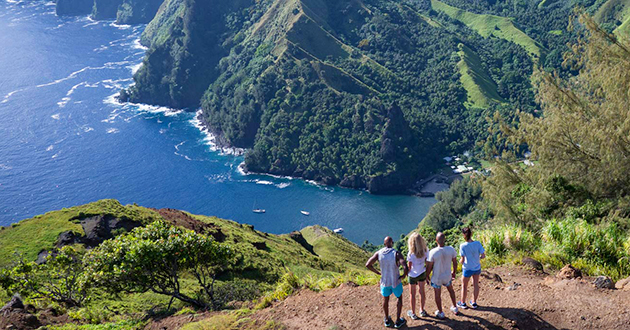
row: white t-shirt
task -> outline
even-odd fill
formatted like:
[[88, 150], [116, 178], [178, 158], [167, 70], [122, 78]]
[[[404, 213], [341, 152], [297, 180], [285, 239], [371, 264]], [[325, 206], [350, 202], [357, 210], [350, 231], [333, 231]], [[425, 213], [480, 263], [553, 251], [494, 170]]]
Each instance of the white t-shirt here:
[[408, 261], [412, 263], [411, 269], [409, 271], [409, 276], [414, 278], [419, 276], [426, 271], [425, 262], [427, 255], [428, 251], [425, 251], [424, 256], [420, 258], [417, 258], [414, 253], [410, 252], [408, 253], [407, 260]]
[[446, 246], [444, 247], [437, 247], [431, 250], [428, 255], [427, 262], [433, 262], [433, 267], [431, 279], [431, 282], [437, 285], [444, 285], [448, 284], [451, 280], [451, 269], [452, 259], [456, 258], [457, 254], [456, 250], [450, 246]]

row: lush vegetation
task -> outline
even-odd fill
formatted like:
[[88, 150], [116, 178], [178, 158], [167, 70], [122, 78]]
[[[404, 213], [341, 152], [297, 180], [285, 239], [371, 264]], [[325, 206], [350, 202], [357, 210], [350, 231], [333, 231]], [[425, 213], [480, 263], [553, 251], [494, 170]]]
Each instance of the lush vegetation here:
[[[217, 2], [212, 4], [212, 20], [199, 15], [208, 10], [209, 0], [168, 0], [143, 34], [143, 43], [151, 47], [131, 89], [120, 93], [123, 99], [175, 107], [202, 108], [202, 119], [218, 137], [219, 144], [250, 148], [245, 165], [249, 171], [298, 176], [331, 184], [367, 189], [375, 193], [404, 192], [417, 179], [431, 172], [445, 154], [477, 148], [476, 143], [488, 137], [486, 117], [496, 111], [505, 116], [514, 116], [516, 109], [530, 113], [537, 109], [531, 80], [534, 64], [548, 71], [557, 70], [561, 76], [573, 76], [577, 71], [561, 66], [567, 43], [577, 40], [578, 32], [566, 29], [573, 8], [580, 5], [597, 12], [603, 2], [582, 0], [542, 3], [535, 1], [405, 1], [375, 0], [362, 2], [348, 1], [323, 1], [314, 6], [305, 0], [241, 2]], [[619, 7], [608, 5], [613, 16], [623, 20]]]
[[[177, 310], [196, 312], [186, 306], [199, 310], [231, 308], [234, 302], [250, 302], [252, 306], [264, 307], [274, 300], [283, 299], [297, 288], [304, 287], [314, 290], [325, 290], [351, 280], [361, 284], [376, 283], [375, 277], [368, 275], [362, 266], [369, 254], [352, 243], [322, 227], [310, 227], [290, 235], [271, 235], [254, 230], [251, 226], [211, 217], [195, 216], [183, 212], [175, 213], [179, 220], [174, 220], [171, 210], [167, 213], [134, 205], [124, 206], [112, 199], [52, 212], [23, 221], [0, 231], [0, 253], [6, 258], [0, 267], [0, 299], [5, 303], [13, 293], [19, 293], [25, 301], [39, 308], [52, 308], [59, 313], [66, 313], [77, 324], [60, 326], [59, 329], [79, 329], [142, 328], [152, 316], [173, 314]], [[128, 232], [116, 231], [114, 237], [87, 251], [81, 242], [59, 247], [58, 237], [61, 233], [71, 231], [80, 236], [85, 234], [79, 221], [97, 215], [104, 215], [131, 220], [142, 225]], [[44, 250], [51, 251], [43, 263], [35, 263], [38, 252]], [[176, 226], [185, 218], [197, 231]], [[336, 248], [335, 252], [329, 250], [329, 244]]]
[[[627, 151], [630, 147], [627, 140], [629, 134], [627, 105], [630, 100], [630, 43], [627, 37], [619, 37], [600, 26], [589, 14], [582, 14], [575, 21], [574, 29], [580, 29], [582, 36], [565, 56], [566, 68], [580, 73], [574, 77], [565, 77], [560, 73], [548, 73], [538, 69], [535, 75], [537, 101], [542, 105], [543, 115], [519, 114], [517, 121], [495, 118], [489, 141], [497, 154], [491, 166], [491, 175], [474, 180], [467, 179], [453, 185], [449, 191], [438, 196], [439, 202], [435, 205], [421, 224], [419, 231], [455, 229], [466, 222], [481, 230], [476, 234], [490, 252], [488, 263], [517, 262], [524, 256], [532, 256], [552, 267], [561, 267], [569, 262], [589, 275], [607, 275], [617, 279], [630, 275], [630, 213]], [[525, 149], [529, 158], [524, 166], [523, 156]]]

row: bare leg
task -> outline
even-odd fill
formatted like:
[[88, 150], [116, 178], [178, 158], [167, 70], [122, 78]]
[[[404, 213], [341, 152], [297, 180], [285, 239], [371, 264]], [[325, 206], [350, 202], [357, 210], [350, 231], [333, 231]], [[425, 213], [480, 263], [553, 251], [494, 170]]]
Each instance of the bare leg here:
[[410, 283], [410, 296], [411, 306], [411, 310], [415, 315], [416, 311], [416, 289], [417, 285], [411, 285]]
[[401, 318], [401, 314], [403, 306], [403, 296], [402, 294], [399, 298], [398, 296], [397, 307], [397, 316], [396, 320], [399, 320]]
[[442, 305], [441, 292], [441, 288], [434, 288], [435, 299], [437, 307], [439, 312], [442, 312]]
[[449, 293], [452, 302], [452, 306], [456, 306], [456, 299], [455, 294], [452, 283], [451, 285], [447, 286], [447, 289]]
[[470, 280], [470, 277], [463, 277], [462, 275], [462, 288], [461, 297], [461, 301], [465, 303], [467, 298], [468, 285]]
[[479, 281], [480, 276], [478, 275], [473, 275], [473, 284], [474, 294], [474, 298], [473, 302], [475, 302], [476, 304], [479, 294], [480, 290]]
[[425, 309], [426, 298], [425, 287], [425, 283], [424, 281], [420, 281], [419, 284], [420, 297], [421, 303], [421, 307], [420, 311], [424, 311]]
[[383, 297], [383, 309], [385, 318], [387, 318], [389, 315], [389, 298], [391, 297]]

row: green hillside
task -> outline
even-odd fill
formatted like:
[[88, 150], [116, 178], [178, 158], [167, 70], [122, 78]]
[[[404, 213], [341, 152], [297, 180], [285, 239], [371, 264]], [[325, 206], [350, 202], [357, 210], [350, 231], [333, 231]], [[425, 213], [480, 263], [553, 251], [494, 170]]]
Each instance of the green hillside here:
[[533, 59], [540, 58], [544, 50], [542, 46], [522, 31], [517, 28], [509, 18], [485, 14], [477, 14], [456, 8], [438, 0], [431, 0], [431, 5], [435, 10], [444, 12], [451, 17], [460, 21], [486, 38], [492, 36], [513, 42], [523, 47]]
[[[142, 43], [150, 47], [131, 87], [120, 94], [121, 100], [194, 110], [201, 107], [200, 120], [216, 137], [219, 145], [246, 148], [245, 170], [304, 178], [329, 185], [366, 189], [372, 193], [407, 193], [412, 184], [436, 170], [445, 154], [474, 150], [487, 135], [484, 118], [499, 108], [508, 115], [517, 110], [529, 112], [539, 111], [530, 82], [534, 64], [571, 74], [562, 64], [566, 45], [577, 38], [577, 33], [566, 29], [573, 8], [579, 2], [523, 2], [518, 5], [497, 1], [432, 0], [428, 1], [283, 0], [237, 1], [217, 0], [166, 0], [142, 36]], [[475, 52], [453, 52], [461, 42]], [[471, 106], [480, 111], [464, 111]]]
[[462, 84], [467, 92], [467, 101], [466, 105], [469, 107], [487, 108], [491, 102], [505, 102], [498, 93], [496, 84], [485, 70], [478, 55], [467, 46], [463, 44], [459, 44], [459, 53], [461, 59], [457, 64], [460, 71]]

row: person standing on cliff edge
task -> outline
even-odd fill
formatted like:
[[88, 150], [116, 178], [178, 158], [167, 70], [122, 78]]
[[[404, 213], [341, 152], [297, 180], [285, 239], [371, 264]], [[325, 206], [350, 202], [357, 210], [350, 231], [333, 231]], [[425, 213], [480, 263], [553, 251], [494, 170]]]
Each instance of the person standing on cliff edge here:
[[458, 265], [456, 257], [457, 253], [453, 247], [445, 245], [446, 236], [440, 231], [436, 236], [436, 241], [438, 246], [430, 251], [426, 263], [427, 284], [430, 284], [434, 289], [435, 299], [438, 309], [435, 313], [436, 317], [440, 319], [444, 319], [445, 315], [442, 309], [441, 288], [446, 287], [450, 296], [452, 304], [451, 310], [456, 316], [459, 312], [456, 303], [455, 293], [452, 284]]
[[[384, 325], [388, 327], [400, 328], [406, 324], [406, 320], [401, 315], [403, 304], [402, 300], [403, 290], [401, 279], [407, 276], [409, 271], [405, 259], [401, 253], [393, 249], [393, 239], [389, 236], [384, 239], [384, 247], [375, 253], [366, 263], [366, 267], [373, 272], [381, 276], [380, 285], [381, 294], [383, 297]], [[392, 293], [397, 297], [397, 318], [395, 324], [389, 315], [389, 299]], [[374, 265], [377, 260], [382, 271], [375, 270]], [[399, 267], [404, 265], [404, 274], [400, 275]]]

